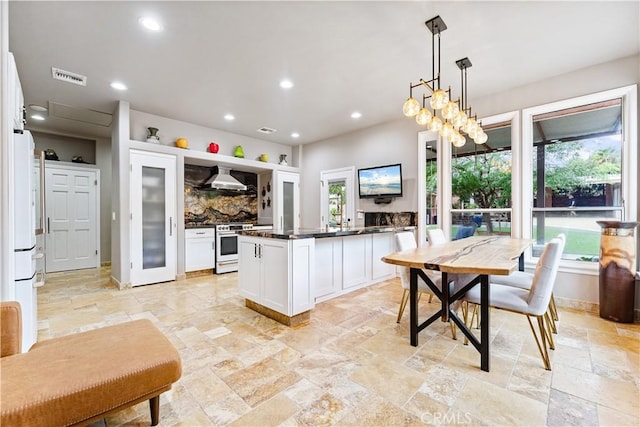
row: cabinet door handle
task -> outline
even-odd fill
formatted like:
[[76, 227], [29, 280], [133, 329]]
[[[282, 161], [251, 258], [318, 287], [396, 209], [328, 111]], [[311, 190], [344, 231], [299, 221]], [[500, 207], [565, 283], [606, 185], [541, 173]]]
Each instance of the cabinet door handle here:
[[50, 234], [50, 217], [47, 217], [47, 234]]
[[259, 257], [262, 258], [262, 253], [263, 245], [259, 245]]
[[254, 258], [257, 258], [257, 244], [254, 244]]
[[170, 230], [168, 231], [170, 231], [169, 236], [172, 236], [172, 230], [173, 226], [172, 223], [172, 217], [170, 217], [169, 220], [170, 220], [169, 222], [169, 226]]

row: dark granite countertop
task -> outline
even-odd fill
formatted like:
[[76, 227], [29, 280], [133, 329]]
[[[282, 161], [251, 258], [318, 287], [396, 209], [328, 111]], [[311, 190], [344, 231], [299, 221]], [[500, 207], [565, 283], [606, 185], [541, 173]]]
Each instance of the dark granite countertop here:
[[316, 228], [289, 230], [277, 230], [279, 229], [261, 231], [259, 230], [247, 230], [238, 232], [240, 235], [265, 238], [283, 239], [285, 240], [294, 239], [319, 238], [325, 238], [380, 233], [395, 232], [409, 230], [415, 230], [415, 226], [375, 226], [371, 227], [354, 227], [343, 230], [331, 228], [327, 230]]

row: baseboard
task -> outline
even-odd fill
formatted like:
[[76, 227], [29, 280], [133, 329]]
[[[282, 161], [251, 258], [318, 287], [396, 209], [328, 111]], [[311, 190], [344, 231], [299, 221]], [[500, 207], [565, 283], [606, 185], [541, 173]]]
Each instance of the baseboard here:
[[[556, 296], [555, 295], [555, 299], [557, 306], [565, 308], [570, 308], [582, 310], [588, 312], [599, 315], [600, 311], [599, 303], [595, 303], [564, 298]], [[640, 323], [640, 308], [634, 308], [634, 323]]]
[[110, 267], [112, 263], [110, 262], [112, 261], [103, 261], [105, 262], [101, 262], [101, 267]]
[[132, 288], [132, 287], [131, 283], [123, 283], [118, 280], [113, 276], [110, 276], [111, 283], [113, 284], [120, 290], [128, 289]]

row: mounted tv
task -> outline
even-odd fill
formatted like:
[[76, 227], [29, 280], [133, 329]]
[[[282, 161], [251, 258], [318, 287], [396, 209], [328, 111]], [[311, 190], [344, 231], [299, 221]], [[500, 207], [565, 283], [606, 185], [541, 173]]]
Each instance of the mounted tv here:
[[359, 198], [374, 198], [377, 203], [390, 203], [393, 197], [400, 197], [403, 195], [402, 178], [402, 171], [401, 164], [390, 165], [359, 169], [358, 172]]

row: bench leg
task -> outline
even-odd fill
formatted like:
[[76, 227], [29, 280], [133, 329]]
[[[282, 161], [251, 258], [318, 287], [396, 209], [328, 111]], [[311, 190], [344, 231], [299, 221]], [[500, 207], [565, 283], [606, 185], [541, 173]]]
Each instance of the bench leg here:
[[159, 395], [154, 397], [149, 400], [149, 404], [151, 416], [151, 426], [155, 426], [158, 424], [159, 420], [159, 403], [160, 397]]

